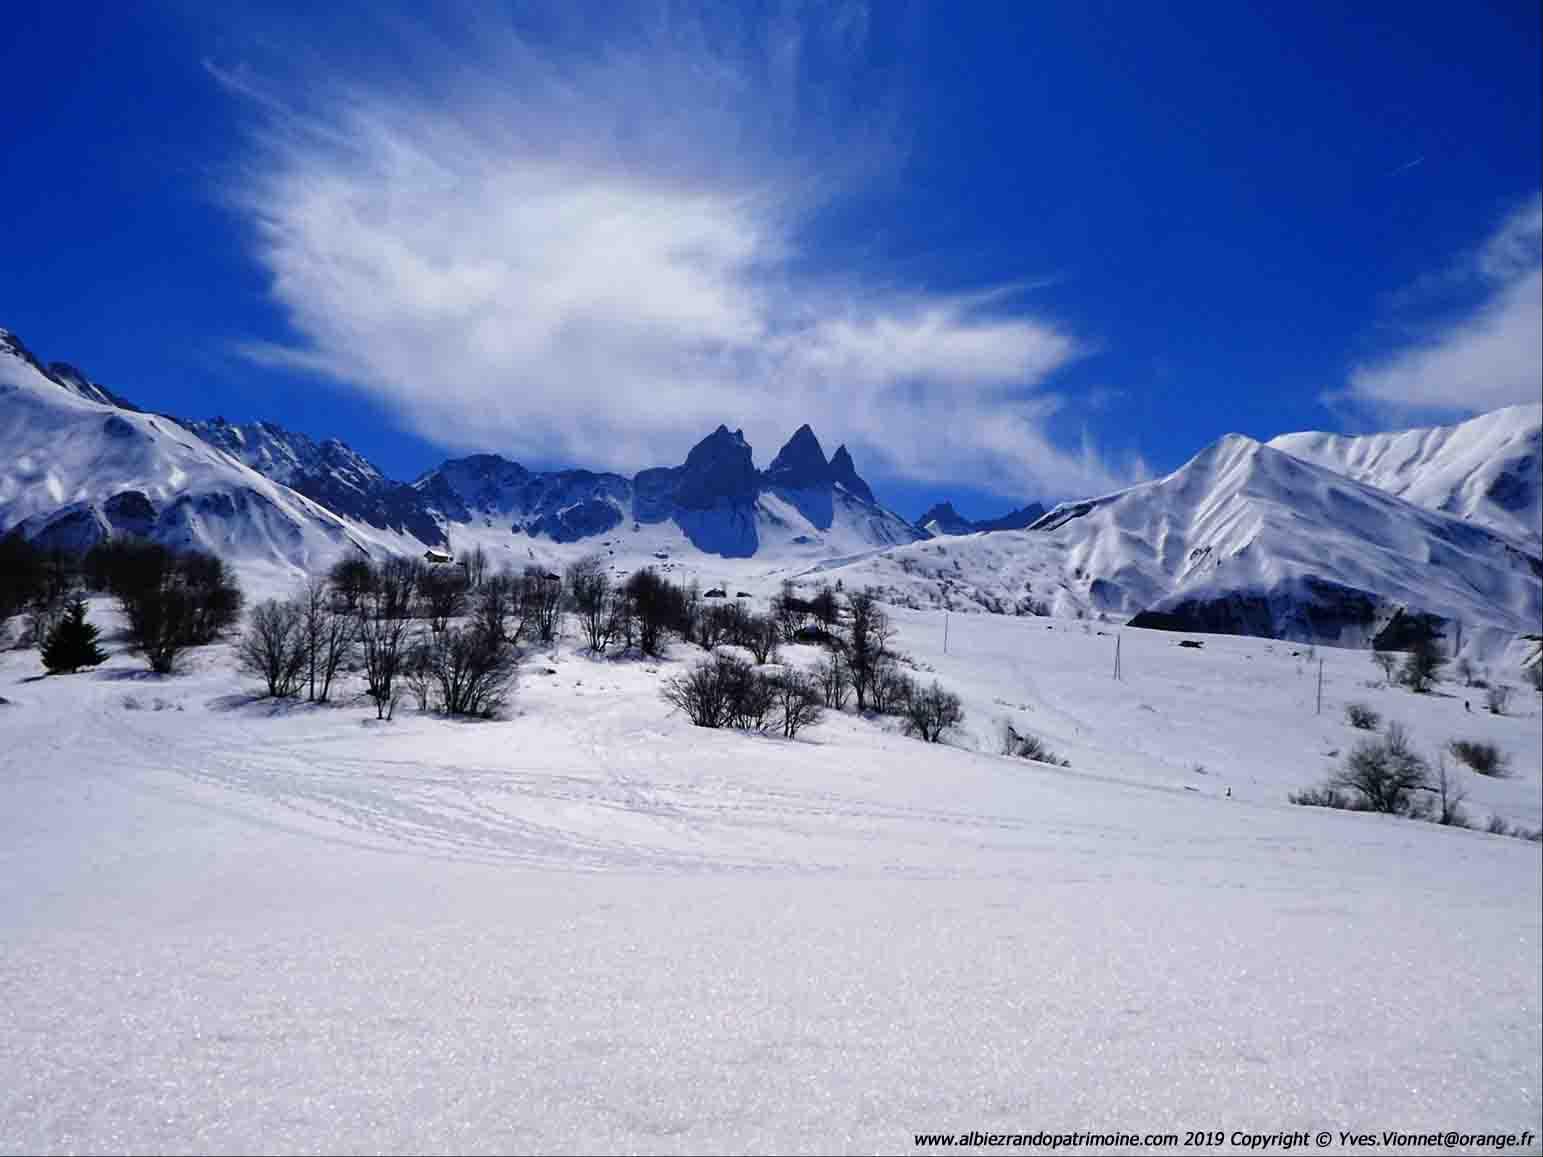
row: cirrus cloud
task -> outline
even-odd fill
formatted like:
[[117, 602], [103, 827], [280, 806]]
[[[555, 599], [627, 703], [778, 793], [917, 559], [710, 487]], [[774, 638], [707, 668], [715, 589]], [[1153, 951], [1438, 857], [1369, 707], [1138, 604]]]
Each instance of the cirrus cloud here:
[[809, 226], [853, 189], [892, 173], [904, 151], [896, 93], [874, 79], [865, 9], [847, 5], [813, 21], [780, 18], [732, 30], [652, 20], [562, 51], [536, 45], [507, 29], [456, 55], [456, 68], [432, 83], [386, 78], [339, 85], [317, 67], [279, 87], [210, 64], [225, 88], [248, 98], [255, 122], [249, 153], [227, 192], [252, 225], [257, 255], [298, 338], [291, 345], [246, 344], [249, 357], [316, 370], [385, 402], [406, 426], [446, 446], [625, 470], [678, 460], [688, 445], [719, 422], [741, 427], [765, 455], [806, 420], [829, 442], [844, 440], [881, 472], [922, 480], [965, 482], [1015, 495], [1108, 490], [1127, 476], [1088, 447], [1058, 448], [1044, 426], [1061, 401], [1045, 382], [1087, 347], [1060, 323], [1013, 308], [1010, 286], [944, 294], [821, 263]]
[[1543, 374], [1543, 196], [1537, 195], [1509, 214], [1478, 249], [1464, 257], [1452, 268], [1421, 286], [1424, 291], [1449, 286], [1478, 290], [1478, 302], [1457, 316], [1440, 319], [1408, 344], [1351, 371], [1348, 394], [1353, 399], [1400, 411], [1421, 410], [1475, 413], [1513, 404], [1537, 401]]

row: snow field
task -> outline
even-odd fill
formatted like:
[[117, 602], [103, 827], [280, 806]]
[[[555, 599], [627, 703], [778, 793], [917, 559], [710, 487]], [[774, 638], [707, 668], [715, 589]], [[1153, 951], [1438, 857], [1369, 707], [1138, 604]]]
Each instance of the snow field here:
[[[0, 652], [0, 870], [0, 1151], [384, 1151], [909, 1151], [915, 1131], [1447, 1129], [1543, 1132], [1543, 859], [1536, 844], [1405, 820], [1289, 806], [1285, 792], [1320, 780], [1355, 739], [1340, 709], [1352, 697], [1409, 724], [1422, 749], [1455, 736], [1492, 739], [1512, 755], [1512, 779], [1465, 778], [1473, 811], [1539, 824], [1538, 700], [1518, 691], [1515, 717], [1466, 715], [1459, 700], [1363, 686], [1377, 675], [1366, 653], [1317, 648], [1326, 674], [1324, 714], [1312, 714], [1316, 671], [1294, 644], [1211, 636], [1197, 652], [1158, 632], [1122, 631], [1123, 682], [1110, 679], [1114, 637], [1072, 621], [951, 615], [946, 656], [939, 613], [895, 611], [899, 648], [965, 699], [969, 722], [952, 747], [905, 739], [891, 722], [832, 716], [795, 742], [691, 728], [659, 699], [659, 683], [698, 654], [678, 646], [666, 663], [592, 661], [565, 644], [529, 655], [508, 721], [455, 724], [402, 709], [387, 725], [363, 702], [324, 707], [254, 701], [224, 645], [192, 653], [186, 674], [157, 680], [122, 654], [95, 672], [36, 681], [36, 653]], [[993, 755], [1001, 717], [1042, 736], [1074, 765], [1064, 770]], [[113, 650], [112, 614], [93, 604]]]

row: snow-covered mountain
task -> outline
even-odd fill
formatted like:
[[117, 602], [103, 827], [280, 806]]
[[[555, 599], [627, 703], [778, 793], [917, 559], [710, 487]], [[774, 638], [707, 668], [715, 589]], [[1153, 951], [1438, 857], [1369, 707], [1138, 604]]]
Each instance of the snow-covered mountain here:
[[78, 385], [45, 370], [14, 336], [0, 330], [0, 533], [15, 529], [41, 544], [79, 550], [113, 533], [132, 533], [175, 545], [209, 549], [238, 564], [316, 569], [351, 549], [371, 553], [400, 547], [247, 467], [168, 418], [131, 409], [104, 393], [100, 399]]
[[1360, 438], [1296, 433], [1267, 445], [1236, 435], [1225, 437], [1165, 478], [1040, 514], [1032, 505], [990, 522], [971, 522], [943, 502], [916, 526], [878, 504], [843, 445], [828, 459], [813, 430], [803, 425], [761, 471], [743, 434], [721, 426], [694, 446], [681, 464], [624, 475], [583, 470], [533, 471], [491, 453], [450, 460], [409, 484], [394, 481], [340, 440], [317, 441], [270, 423], [191, 422], [141, 412], [70, 366], [40, 363], [13, 335], [0, 330], [0, 533], [15, 529], [43, 543], [77, 548], [117, 532], [214, 549], [236, 563], [317, 569], [347, 550], [420, 552], [426, 544], [482, 545], [555, 564], [574, 552], [606, 550], [619, 566], [658, 556], [689, 569], [746, 560], [757, 575], [842, 572], [849, 585], [876, 582], [898, 601], [1025, 614], [1089, 615], [1183, 629], [1259, 634], [1354, 645], [1397, 645], [1424, 618], [1463, 626], [1465, 641], [1483, 648], [1538, 631], [1543, 612], [1538, 551], [1540, 406], [1514, 407], [1460, 425]]
[[726, 558], [796, 555], [845, 555], [916, 540], [921, 534], [903, 519], [876, 503], [844, 446], [828, 461], [814, 432], [806, 425], [794, 434], [763, 473], [754, 467], [752, 449], [741, 433], [721, 426], [693, 447], [682, 465], [644, 470], [633, 477], [580, 470], [536, 473], [496, 455], [484, 454], [450, 461], [412, 483], [431, 511], [451, 525], [526, 535], [564, 544], [599, 538], [629, 523], [635, 533], [649, 527], [670, 533], [649, 535], [649, 547], [687, 547]]
[[180, 424], [262, 474], [310, 498], [338, 514], [377, 528], [407, 534], [424, 543], [437, 544], [443, 542], [443, 531], [430, 512], [419, 490], [386, 477], [376, 466], [339, 439], [330, 438], [319, 442], [270, 422], [233, 424], [217, 418], [206, 421], [184, 421]]
[[1346, 645], [1400, 646], [1427, 615], [1452, 634], [1461, 621], [1466, 644], [1483, 649], [1503, 646], [1518, 634], [1537, 631], [1543, 616], [1543, 563], [1501, 533], [1418, 506], [1240, 435], [1229, 435], [1207, 448], [1171, 475], [1096, 499], [1059, 505], [1027, 531], [915, 544], [848, 565], [846, 583], [878, 582], [902, 602], [1017, 612], [1091, 616], [1184, 630], [1263, 635]]
[[1543, 404], [1511, 406], [1456, 424], [1361, 436], [1346, 436], [1317, 432], [1291, 433], [1272, 439], [1268, 445], [1389, 492], [1419, 506], [1456, 516], [1516, 538], [1534, 553], [1543, 552]]
[[930, 507], [914, 524], [933, 536], [960, 535], [982, 532], [1026, 529], [1047, 512], [1042, 504], [1034, 502], [994, 519], [982, 520], [971, 520], [959, 514], [948, 500]]

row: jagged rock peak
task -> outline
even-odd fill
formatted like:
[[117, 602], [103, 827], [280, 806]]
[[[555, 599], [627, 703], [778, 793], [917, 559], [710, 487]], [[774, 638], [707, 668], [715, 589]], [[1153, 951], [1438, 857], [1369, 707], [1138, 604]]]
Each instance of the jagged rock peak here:
[[874, 495], [868, 485], [857, 473], [851, 455], [843, 443], [831, 458], [830, 467], [833, 481], [839, 483], [851, 494], [869, 503], [875, 503]]
[[816, 436], [808, 424], [803, 424], [791, 437], [773, 460], [765, 474], [768, 484], [794, 489], [801, 489], [829, 485], [833, 480], [832, 469]]
[[758, 480], [752, 457], [752, 450], [740, 430], [730, 431], [722, 424], [714, 432], [695, 445], [688, 454], [677, 485], [675, 499], [680, 506], [690, 509], [706, 509], [723, 502], [753, 504]]
[[977, 525], [957, 512], [950, 502], [946, 500], [932, 506], [917, 519], [916, 525], [934, 534], [966, 534], [978, 529]]

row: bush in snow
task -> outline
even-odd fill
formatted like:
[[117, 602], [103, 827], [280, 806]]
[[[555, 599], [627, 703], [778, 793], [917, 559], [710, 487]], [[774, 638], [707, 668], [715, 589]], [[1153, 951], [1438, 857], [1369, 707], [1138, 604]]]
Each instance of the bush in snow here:
[[1508, 772], [1508, 760], [1495, 744], [1476, 740], [1452, 740], [1447, 747], [1455, 758], [1479, 774], [1495, 778], [1504, 778]]
[[1392, 683], [1399, 661], [1397, 654], [1389, 652], [1374, 652], [1372, 656], [1374, 663], [1382, 673], [1384, 682]]
[[1509, 685], [1497, 682], [1487, 688], [1485, 698], [1486, 706], [1490, 713], [1496, 715], [1504, 715], [1509, 703], [1511, 689]]
[[106, 654], [97, 644], [99, 629], [86, 620], [86, 606], [83, 599], [76, 597], [69, 604], [63, 616], [54, 626], [43, 643], [41, 656], [44, 666], [50, 673], [73, 672], [80, 668], [98, 665], [106, 659]]
[[907, 733], [918, 736], [927, 742], [938, 743], [945, 733], [962, 724], [965, 715], [959, 695], [944, 689], [935, 679], [930, 687], [923, 689], [912, 686], [905, 702], [904, 709]]
[[716, 661], [703, 661], [683, 675], [672, 676], [664, 685], [663, 695], [667, 702], [684, 713], [693, 725], [706, 728], [718, 728], [724, 725], [726, 714], [726, 687], [720, 663]]
[[1003, 754], [1056, 766], [1071, 767], [1070, 761], [1057, 756], [1037, 735], [1018, 733], [1010, 722], [1004, 722], [1002, 729], [1002, 737], [1001, 750]]
[[514, 648], [506, 641], [471, 626], [467, 628], [447, 628], [431, 636], [421, 657], [439, 709], [448, 715], [491, 718], [502, 708], [513, 688], [518, 670], [518, 661]]
[[779, 675], [771, 676], [770, 680], [783, 735], [792, 739], [805, 727], [819, 722], [822, 715], [822, 694], [818, 685], [811, 677], [796, 671], [788, 671]]
[[1528, 683], [1535, 691], [1543, 692], [1543, 657], [1538, 661], [1524, 668], [1524, 673]]
[[1353, 727], [1361, 730], [1376, 731], [1381, 725], [1381, 715], [1364, 703], [1347, 703], [1345, 709], [1346, 721]]
[[1300, 791], [1288, 793], [1288, 802], [1299, 805], [1339, 809], [1358, 810], [1350, 798], [1331, 786], [1304, 789]]
[[793, 672], [770, 674], [760, 672], [742, 659], [723, 651], [696, 664], [689, 672], [668, 679], [662, 693], [667, 702], [683, 712], [694, 725], [709, 728], [729, 727], [758, 732], [777, 726], [791, 739], [804, 727], [818, 721], [820, 714], [820, 694], [809, 677]]
[[152, 670], [165, 674], [172, 670], [180, 653], [188, 647], [211, 643], [240, 620], [243, 597], [233, 575], [220, 558], [202, 551], [175, 551], [155, 543], [132, 540], [110, 540], [88, 551], [86, 566], [88, 576], [98, 579], [117, 599], [126, 618], [130, 640], [145, 656]]
[[1411, 809], [1415, 793], [1429, 789], [1427, 761], [1413, 750], [1402, 724], [1389, 723], [1382, 739], [1360, 741], [1346, 759], [1344, 768], [1332, 778], [1331, 785], [1351, 792], [1368, 810], [1396, 814], [1408, 813]]

